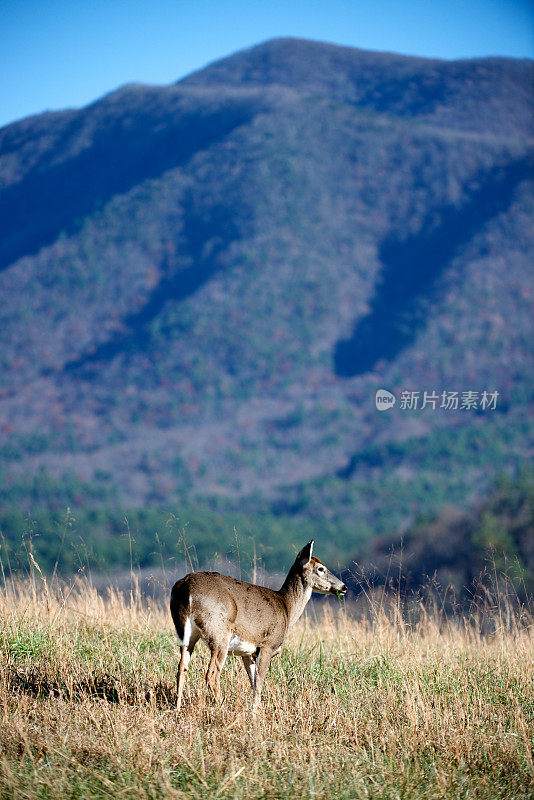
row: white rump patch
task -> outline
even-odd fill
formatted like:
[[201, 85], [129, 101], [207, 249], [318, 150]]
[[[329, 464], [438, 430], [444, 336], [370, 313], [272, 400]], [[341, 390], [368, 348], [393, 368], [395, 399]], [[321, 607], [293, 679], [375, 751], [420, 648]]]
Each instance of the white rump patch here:
[[231, 634], [229, 638], [228, 651], [236, 653], [238, 655], [247, 655], [252, 656], [256, 651], [257, 645], [245, 641], [235, 634]]
[[196, 626], [194, 622], [195, 621], [191, 622], [191, 596], [189, 599], [189, 614], [185, 620], [184, 629], [184, 635], [182, 640], [178, 635], [178, 640], [181, 647], [188, 647], [191, 637], [192, 629], [192, 625]]
[[182, 640], [178, 635], [178, 640], [181, 647], [188, 647], [191, 636], [191, 631], [192, 629], [190, 616], [187, 616], [184, 626], [184, 635]]

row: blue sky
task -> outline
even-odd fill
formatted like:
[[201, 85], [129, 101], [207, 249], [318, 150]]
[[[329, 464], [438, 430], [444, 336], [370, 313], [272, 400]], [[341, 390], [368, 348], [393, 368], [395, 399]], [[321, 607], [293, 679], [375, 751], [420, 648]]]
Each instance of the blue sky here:
[[333, 0], [151, 0], [0, 0], [0, 126], [33, 113], [86, 104], [127, 82], [168, 84], [216, 59], [275, 36], [296, 36], [363, 48], [442, 58], [472, 57], [490, 55], [534, 58], [534, 0]]

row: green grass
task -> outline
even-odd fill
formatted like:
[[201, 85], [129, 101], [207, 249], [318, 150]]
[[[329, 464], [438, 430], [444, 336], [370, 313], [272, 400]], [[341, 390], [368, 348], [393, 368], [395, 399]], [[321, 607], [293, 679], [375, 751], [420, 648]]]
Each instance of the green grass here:
[[204, 684], [207, 650], [199, 645], [192, 659], [181, 714], [174, 707], [178, 647], [166, 607], [142, 602], [135, 590], [131, 602], [112, 592], [104, 599], [84, 580], [52, 590], [29, 583], [8, 585], [0, 595], [0, 798], [248, 798], [455, 798], [532, 798], [534, 790], [532, 751], [534, 728], [534, 654], [532, 621], [525, 612], [496, 606], [477, 618], [448, 620], [420, 606], [409, 615], [380, 597], [355, 614], [333, 600], [308, 614], [291, 632], [280, 656], [274, 659], [265, 685], [263, 707], [255, 722], [250, 718], [251, 692], [239, 659], [229, 658], [222, 675], [223, 701], [216, 706], [207, 695]]

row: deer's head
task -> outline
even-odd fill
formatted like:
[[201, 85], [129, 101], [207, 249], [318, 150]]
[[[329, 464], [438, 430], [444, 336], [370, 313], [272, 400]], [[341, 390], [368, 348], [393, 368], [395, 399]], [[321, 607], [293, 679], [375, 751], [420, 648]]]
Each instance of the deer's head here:
[[312, 555], [314, 541], [312, 540], [302, 549], [297, 557], [295, 564], [300, 570], [303, 580], [308, 587], [311, 587], [312, 591], [324, 594], [345, 594], [347, 589], [344, 583], [328, 570], [326, 566], [317, 558]]

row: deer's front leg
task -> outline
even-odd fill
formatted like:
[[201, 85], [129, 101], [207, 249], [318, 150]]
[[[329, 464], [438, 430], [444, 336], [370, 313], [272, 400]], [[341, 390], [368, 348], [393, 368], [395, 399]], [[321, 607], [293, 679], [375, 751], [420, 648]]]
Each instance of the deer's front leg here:
[[247, 655], [243, 655], [242, 658], [251, 686], [254, 692], [255, 683], [256, 667], [255, 659], [251, 656]]
[[261, 649], [258, 657], [256, 661], [256, 672], [253, 687], [254, 692], [253, 697], [252, 714], [255, 715], [260, 705], [261, 699], [261, 693], [264, 680], [271, 660], [276, 651], [265, 645]]

